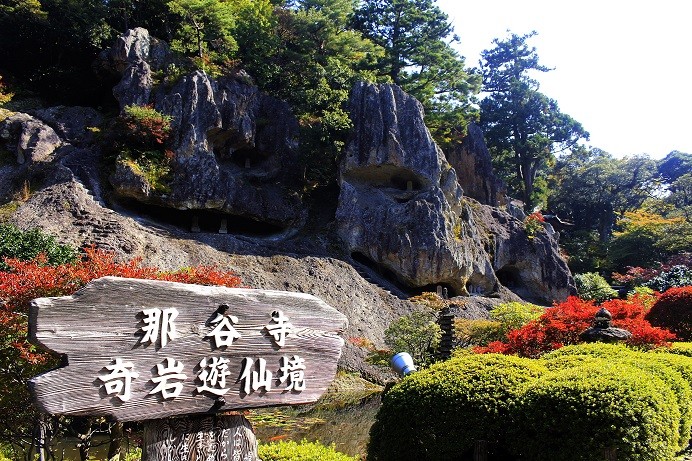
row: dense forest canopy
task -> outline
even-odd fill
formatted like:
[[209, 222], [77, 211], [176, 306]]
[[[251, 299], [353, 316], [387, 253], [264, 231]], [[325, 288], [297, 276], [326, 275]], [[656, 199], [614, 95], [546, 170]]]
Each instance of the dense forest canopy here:
[[454, 47], [465, 31], [454, 31], [447, 15], [431, 0], [45, 0], [0, 0], [0, 89], [0, 105], [8, 106], [28, 95], [37, 95], [47, 104], [90, 105], [112, 113], [117, 109], [111, 92], [114, 76], [94, 71], [97, 54], [128, 28], [145, 27], [155, 36], [167, 41], [181, 56], [178, 67], [168, 69], [172, 73], [198, 68], [216, 76], [245, 69], [260, 89], [291, 104], [301, 126], [301, 154], [306, 181], [327, 185], [336, 178], [336, 163], [352, 124], [345, 108], [355, 81], [390, 82], [399, 85], [424, 105], [428, 127], [443, 150], [462, 139], [469, 123], [476, 122], [482, 126], [495, 167], [507, 186], [509, 196], [522, 200], [528, 213], [538, 209], [562, 218], [561, 241], [574, 272], [598, 271], [607, 276], [630, 266], [655, 267], [678, 254], [692, 251], [692, 154], [674, 151], [658, 162], [643, 154], [618, 158], [595, 147], [585, 147], [589, 132], [576, 120], [561, 111], [557, 101], [542, 93], [532, 74], [550, 71], [529, 43], [536, 32], [498, 37], [482, 55], [480, 68], [470, 68]]

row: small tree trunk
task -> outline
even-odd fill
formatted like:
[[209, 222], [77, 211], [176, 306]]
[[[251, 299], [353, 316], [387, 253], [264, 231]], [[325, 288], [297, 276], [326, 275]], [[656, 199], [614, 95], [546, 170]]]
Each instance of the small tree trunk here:
[[605, 461], [617, 461], [617, 450], [615, 447], [611, 447], [603, 450], [603, 454], [604, 458]]
[[112, 426], [110, 435], [110, 439], [107, 457], [109, 461], [119, 461], [120, 459], [123, 435], [123, 423], [117, 423]]
[[476, 440], [474, 447], [473, 461], [487, 461], [488, 457], [488, 442], [484, 440]]
[[143, 442], [142, 461], [162, 461], [175, 458], [184, 459], [195, 459], [209, 461], [228, 461], [232, 460], [247, 461], [259, 461], [257, 443], [252, 427], [245, 417], [241, 415], [231, 415], [229, 416], [214, 416], [179, 418], [172, 418], [147, 421], [144, 428]]
[[91, 418], [87, 417], [73, 421], [73, 428], [79, 441], [76, 445], [78, 449], [81, 461], [87, 461], [89, 456], [89, 452], [92, 443], [93, 429], [92, 431], [93, 422]]

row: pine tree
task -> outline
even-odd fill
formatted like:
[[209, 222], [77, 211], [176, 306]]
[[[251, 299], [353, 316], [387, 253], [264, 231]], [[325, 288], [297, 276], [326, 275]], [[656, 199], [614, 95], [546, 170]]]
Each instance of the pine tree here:
[[578, 122], [568, 115], [561, 112], [556, 101], [540, 93], [538, 82], [528, 76], [530, 71], [546, 72], [551, 69], [539, 64], [539, 59], [535, 49], [527, 44], [527, 40], [536, 34], [532, 32], [523, 36], [512, 34], [505, 40], [494, 39], [495, 48], [483, 51], [481, 65], [484, 89], [490, 95], [481, 101], [481, 125], [484, 130], [489, 149], [502, 175], [510, 187], [511, 192], [520, 194], [528, 211], [541, 204], [545, 201], [547, 168], [554, 162], [556, 153], [565, 151], [576, 145], [579, 140], [588, 138], [588, 134]]

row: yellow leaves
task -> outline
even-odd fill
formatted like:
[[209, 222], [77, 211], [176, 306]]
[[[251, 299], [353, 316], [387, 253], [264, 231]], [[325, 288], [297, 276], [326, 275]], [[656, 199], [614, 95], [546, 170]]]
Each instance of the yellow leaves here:
[[624, 217], [618, 220], [618, 225], [622, 227], [624, 231], [614, 234], [617, 235], [621, 235], [627, 232], [642, 230], [657, 230], [662, 227], [681, 224], [685, 221], [683, 217], [666, 218], [656, 213], [649, 212], [641, 209], [639, 210], [625, 212]]

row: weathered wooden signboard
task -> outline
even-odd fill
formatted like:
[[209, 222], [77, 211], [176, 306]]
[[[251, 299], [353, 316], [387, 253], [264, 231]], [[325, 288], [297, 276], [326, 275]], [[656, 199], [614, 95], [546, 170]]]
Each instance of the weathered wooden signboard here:
[[73, 296], [34, 299], [30, 313], [30, 337], [36, 343], [67, 357], [67, 366], [31, 379], [30, 385], [40, 409], [52, 414], [73, 415], [106, 415], [120, 421], [144, 420], [239, 409], [314, 402], [320, 397], [334, 377], [344, 340], [337, 335], [347, 327], [346, 317], [312, 295], [275, 291], [213, 287], [147, 280], [106, 277], [92, 282]]

